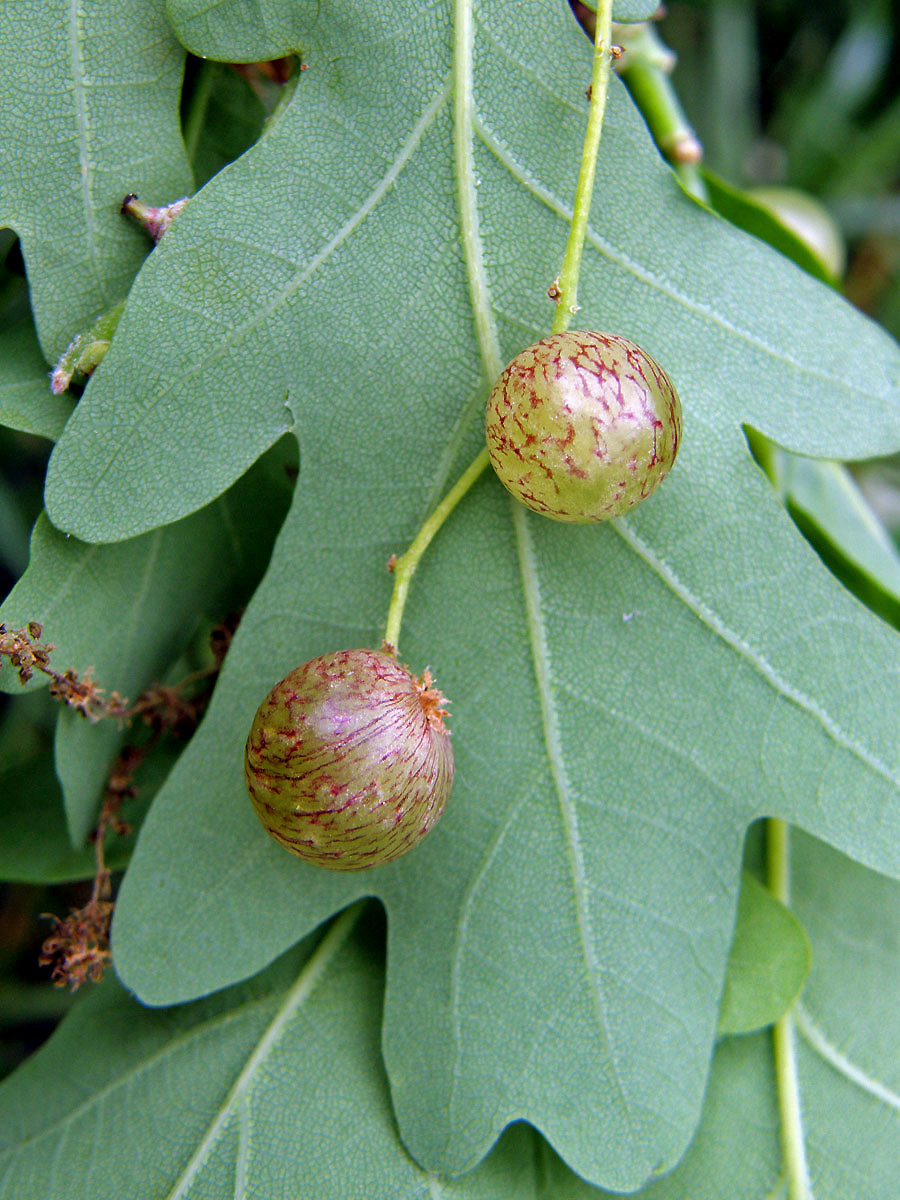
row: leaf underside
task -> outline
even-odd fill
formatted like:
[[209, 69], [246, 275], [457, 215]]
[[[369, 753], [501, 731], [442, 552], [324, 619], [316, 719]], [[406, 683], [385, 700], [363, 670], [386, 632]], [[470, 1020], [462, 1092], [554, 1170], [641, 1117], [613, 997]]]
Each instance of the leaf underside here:
[[[194, 515], [127, 541], [93, 546], [58, 533], [42, 514], [31, 537], [29, 567], [0, 608], [0, 621], [19, 629], [36, 620], [43, 625], [45, 638], [55, 646], [50, 662], [57, 671], [75, 670], [81, 678], [92, 677], [108, 696], [114, 691], [133, 702], [146, 687], [162, 681], [166, 669], [178, 659], [204, 616], [216, 623], [241, 606], [265, 568], [272, 544], [291, 497], [288, 472], [296, 463], [295, 444], [290, 437], [274, 447], [227, 492]], [[98, 806], [111, 764], [129, 732], [110, 719], [94, 726], [73, 711], [62, 709], [56, 727], [55, 754], [73, 846], [82, 846], [95, 822]], [[0, 686], [11, 692], [20, 688], [16, 671], [5, 663], [0, 670]], [[48, 680], [37, 674], [35, 683]]]
[[[848, 597], [801, 539], [746, 450], [743, 423], [802, 453], [859, 458], [900, 445], [897, 347], [828, 290], [691, 203], [659, 160], [621, 88], [612, 90], [580, 292], [578, 324], [631, 336], [667, 366], [685, 405], [685, 444], [667, 485], [631, 517], [604, 528], [562, 527], [524, 513], [487, 477], [466, 498], [418, 571], [405, 618], [401, 654], [417, 671], [430, 664], [451, 702], [457, 781], [442, 825], [408, 858], [360, 877], [331, 877], [291, 860], [265, 838], [244, 797], [240, 753], [253, 712], [270, 685], [301, 660], [339, 646], [378, 644], [391, 583], [385, 569], [480, 444], [485, 379], [459, 236], [453, 144], [453, 30], [448, 5], [264, 4], [258, 24], [236, 5], [169, 4], [176, 31], [193, 52], [234, 59], [298, 52], [307, 66], [291, 102], [248, 153], [210, 181], [173, 225], [138, 277], [111, 350], [61, 437], [48, 477], [47, 508], [56, 525], [90, 542], [131, 538], [207, 505], [289, 427], [299, 436], [302, 467], [292, 509], [227, 661], [209, 716], [154, 804], [120, 895], [113, 942], [121, 979], [151, 1005], [189, 999], [252, 974], [354, 897], [376, 893], [387, 907], [389, 938], [383, 1045], [400, 1134], [423, 1167], [451, 1175], [477, 1163], [510, 1120], [532, 1121], [581, 1175], [605, 1187], [633, 1189], [680, 1158], [699, 1118], [735, 909], [744, 829], [764, 812], [793, 821], [881, 871], [900, 875], [897, 637]], [[504, 357], [549, 330], [547, 288], [561, 262], [585, 116], [589, 50], [566, 5], [476, 6], [474, 156], [482, 261], [491, 307], [474, 315], [495, 325]]]
[[[397, 1138], [379, 1046], [382, 987], [381, 922], [349, 913], [340, 917], [321, 941], [294, 948], [256, 978], [203, 1001], [165, 1011], [144, 1010], [110, 979], [76, 1008], [46, 1047], [0, 1088], [0, 1198], [74, 1195], [89, 1186], [95, 1198], [150, 1194], [172, 1200], [230, 1200], [235, 1194], [314, 1195], [319, 1200], [367, 1200], [371, 1197], [444, 1197], [449, 1200], [601, 1200], [612, 1195], [577, 1180], [535, 1132], [520, 1124], [507, 1131], [483, 1165], [457, 1180], [427, 1174], [410, 1159]], [[900, 885], [869, 872], [812, 839], [796, 836], [792, 855], [795, 903], [812, 935], [816, 967], [797, 1015], [796, 1056], [802, 1107], [801, 1143], [818, 1200], [843, 1200], [850, 1195], [893, 1200], [898, 1169], [900, 1086], [893, 1049], [900, 1033], [894, 992], [900, 951]], [[770, 1036], [757, 1034], [720, 1041], [709, 1080], [702, 1121], [688, 1153], [674, 1171], [637, 1192], [638, 1200], [757, 1200], [788, 1194], [781, 1155]]]

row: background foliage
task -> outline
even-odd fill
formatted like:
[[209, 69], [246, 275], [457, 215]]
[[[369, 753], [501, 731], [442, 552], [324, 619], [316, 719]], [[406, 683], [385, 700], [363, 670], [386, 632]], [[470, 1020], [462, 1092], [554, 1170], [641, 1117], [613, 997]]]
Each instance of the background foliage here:
[[[15, 68], [0, 85], [0, 220], [19, 237], [4, 235], [0, 393], [10, 485], [0, 495], [0, 548], [13, 588], [0, 616], [11, 627], [40, 619], [59, 663], [129, 696], [205, 665], [208, 627], [248, 603], [204, 722], [184, 752], [153, 752], [126, 815], [143, 829], [117, 898], [111, 975], [3, 1087], [3, 1195], [129, 1194], [587, 1197], [638, 1188], [647, 1196], [787, 1196], [769, 1026], [807, 985], [795, 1013], [806, 1154], [817, 1197], [893, 1196], [900, 1086], [896, 1021], [900, 856], [895, 549], [851, 474], [789, 453], [864, 459], [900, 446], [900, 353], [886, 333], [785, 257], [797, 243], [780, 229], [777, 252], [694, 204], [662, 162], [625, 90], [613, 79], [577, 323], [632, 335], [666, 364], [684, 400], [686, 439], [676, 470], [653, 501], [608, 529], [565, 529], [516, 511], [493, 479], [483, 478], [441, 534], [414, 582], [401, 642], [411, 667], [431, 666], [452, 701], [457, 777], [445, 820], [412, 857], [362, 876], [336, 879], [290, 860], [264, 837], [242, 793], [241, 748], [255, 705], [289, 666], [336, 645], [379, 643], [391, 584], [385, 569], [478, 447], [488, 378], [475, 326], [492, 331], [505, 358], [550, 327], [546, 289], [561, 262], [585, 113], [590, 47], [565, 4], [475, 5], [472, 47], [453, 39], [467, 5], [263, 3], [131, 2], [114, 7], [13, 4], [0, 17], [0, 43]], [[851, 241], [846, 294], [898, 333], [896, 28], [880, 5], [808, 12], [718, 4], [676, 7], [661, 30], [682, 55], [674, 78], [716, 170], [734, 186], [787, 181], [823, 195]], [[17, 958], [46, 885], [92, 875], [85, 846], [113, 759], [131, 733], [51, 711], [38, 679], [6, 710], [0, 740], [0, 867], [12, 882], [6, 904], [9, 1049], [58, 1016], [64, 1001], [23, 979]], [[112, 348], [77, 404], [48, 394], [47, 365], [76, 332], [128, 293]], [[466, 259], [459, 242], [453, 96], [469, 68], [481, 259]], [[793, 821], [792, 916], [762, 888], [758, 817]], [[200, 189], [131, 282], [148, 246], [117, 211], [127, 191], [161, 203], [190, 190], [190, 168]], [[890, 462], [856, 473], [890, 528], [898, 512]], [[43, 466], [33, 435], [59, 440], [48, 467], [45, 516], [30, 481]], [[387, 912], [386, 940], [374, 904], [319, 928], [333, 913], [374, 894]], [[771, 235], [738, 192], [729, 217]], [[303, 69], [228, 68], [294, 55]], [[471, 274], [483, 272], [490, 302], [473, 312]], [[134, 838], [109, 841], [114, 866], [128, 862]], [[0, 686], [21, 690], [5, 662]]]

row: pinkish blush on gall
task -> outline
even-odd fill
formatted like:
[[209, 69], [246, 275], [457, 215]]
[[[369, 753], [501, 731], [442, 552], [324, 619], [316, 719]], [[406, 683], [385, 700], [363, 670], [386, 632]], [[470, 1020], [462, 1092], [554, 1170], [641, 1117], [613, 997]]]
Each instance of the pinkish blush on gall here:
[[485, 432], [492, 465], [504, 486], [527, 507], [559, 521], [589, 523], [621, 516], [656, 490], [674, 463], [683, 430], [681, 404], [670, 379], [653, 358], [631, 341], [614, 334], [572, 330], [548, 336], [520, 352], [504, 370], [489, 396]]

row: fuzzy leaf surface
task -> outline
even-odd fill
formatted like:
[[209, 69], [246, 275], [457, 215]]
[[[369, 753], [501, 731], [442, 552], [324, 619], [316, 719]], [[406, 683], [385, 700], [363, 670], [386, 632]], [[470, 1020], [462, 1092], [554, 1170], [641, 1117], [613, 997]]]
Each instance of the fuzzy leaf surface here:
[[[206, 504], [287, 428], [297, 428], [303, 466], [292, 510], [228, 660], [208, 718], [153, 807], [120, 896], [113, 944], [124, 983], [154, 1005], [189, 999], [248, 975], [357, 895], [379, 894], [389, 911], [389, 953], [384, 1048], [400, 1130], [413, 1155], [430, 1170], [455, 1173], [475, 1165], [511, 1119], [531, 1120], [579, 1173], [609, 1188], [632, 1189], [680, 1158], [699, 1117], [735, 912], [744, 828], [764, 812], [795, 821], [879, 869], [900, 874], [898, 640], [830, 577], [790, 521], [746, 449], [744, 423], [805, 454], [862, 456], [900, 445], [900, 357], [892, 341], [821, 285], [684, 197], [614, 79], [582, 279], [580, 324], [630, 335], [667, 366], [685, 405], [684, 449], [664, 488], [630, 517], [605, 528], [560, 527], [515, 508], [492, 478], [469, 493], [418, 571], [404, 621], [401, 654], [416, 671], [430, 664], [451, 701], [457, 777], [445, 819], [412, 856], [362, 877], [331, 877], [292, 861], [261, 832], [243, 792], [241, 750], [255, 707], [280, 675], [317, 652], [380, 642], [391, 581], [384, 569], [480, 445], [488, 372], [475, 332], [495, 327], [502, 359], [549, 330], [548, 284], [560, 267], [583, 132], [590, 48], [563, 3], [475, 7], [473, 159], [482, 256], [466, 260], [460, 245], [452, 98], [470, 62], [465, 45], [455, 59], [450, 5], [266, 4], [264, 21], [232, 5], [172, 4], [178, 31], [193, 51], [237, 59], [299, 51], [307, 65], [291, 101], [254, 147], [195, 196], [141, 272], [111, 349], [64, 433], [51, 465], [47, 499], [53, 519], [85, 539], [126, 538]], [[489, 300], [473, 307], [469, 283], [481, 271]]]
[[[384, 1195], [467, 1200], [609, 1200], [613, 1193], [591, 1187], [571, 1173], [540, 1136], [521, 1125], [507, 1132], [482, 1167], [456, 1181], [427, 1175], [410, 1160], [398, 1138], [378, 1043], [382, 972], [370, 925], [365, 920], [356, 933], [295, 948], [255, 979], [192, 1005], [156, 1012], [138, 1007], [111, 979], [80, 1003], [45, 1048], [0, 1087], [0, 1198], [33, 1195], [59, 1200], [78, 1193], [90, 1171], [92, 1196], [151, 1195], [167, 1200], [232, 1198], [237, 1180], [267, 1196], [303, 1194], [352, 1200]], [[795, 835], [793, 862], [795, 904], [812, 931], [816, 965], [800, 1011], [797, 1055], [804, 1116], [802, 1137], [817, 1200], [844, 1200], [850, 1195], [893, 1200], [899, 1170], [896, 979], [900, 965], [900, 888], [809, 839]], [[786, 1200], [788, 1183], [782, 1163], [771, 1037], [759, 1034], [722, 1040], [716, 1050], [699, 1130], [677, 1169], [634, 1194], [639, 1200]], [[263, 1043], [276, 1021], [281, 1023], [274, 1041]], [[117, 1137], [104, 1136], [107, 1121], [114, 1121]]]
[[[812, 948], [812, 967], [804, 993], [794, 1010], [794, 1043], [801, 1116], [796, 1132], [807, 1172], [807, 1193], [819, 1200], [842, 1200], [858, 1196], [873, 1200], [894, 1200], [900, 1164], [900, 1065], [896, 1051], [900, 1033], [900, 885], [860, 866], [822, 843], [794, 831], [791, 851], [792, 909], [808, 932]], [[722, 1040], [717, 1049], [701, 1124], [688, 1153], [672, 1174], [637, 1193], [641, 1200], [784, 1200], [803, 1193], [803, 1180], [783, 1162], [771, 1036], [760, 1034]]]
[[0, 224], [14, 228], [22, 240], [38, 334], [47, 361], [55, 361], [72, 338], [123, 297], [150, 246], [146, 237], [119, 213], [124, 195], [135, 191], [152, 204], [171, 200], [191, 189], [191, 177], [181, 138], [178, 107], [184, 52], [173, 37], [159, 0], [123, 0], [112, 5], [101, 0], [20, 0], [0, 7], [0, 57], [5, 65], [0, 80]]
[[[790, 855], [792, 911], [810, 934], [813, 964], [804, 993], [794, 1011], [796, 1064], [802, 1118], [796, 1131], [807, 1168], [809, 1193], [818, 1200], [845, 1200], [849, 1197], [894, 1200], [900, 1163], [900, 1071], [896, 1049], [900, 1035], [900, 885], [853, 862], [815, 839], [793, 831]], [[802, 1193], [803, 1181], [784, 1164], [781, 1146], [782, 1131], [771, 1035], [762, 1033], [722, 1039], [717, 1046], [700, 1125], [687, 1153], [672, 1173], [635, 1193], [636, 1200], [785, 1200]], [[583, 1200], [610, 1195], [577, 1184], [545, 1146], [540, 1146], [548, 1199]]]

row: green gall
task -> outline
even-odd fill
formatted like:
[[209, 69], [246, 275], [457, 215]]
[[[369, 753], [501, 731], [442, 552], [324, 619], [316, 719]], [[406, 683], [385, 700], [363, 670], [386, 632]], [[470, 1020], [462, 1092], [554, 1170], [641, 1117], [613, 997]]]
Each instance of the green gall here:
[[359, 870], [388, 863], [411, 849], [434, 827], [447, 802], [453, 778], [453, 749], [443, 719], [445, 702], [427, 670], [419, 680], [390, 653], [353, 648], [317, 657], [292, 671], [274, 687], [256, 712], [245, 749], [245, 777], [253, 806], [268, 833], [285, 848], [307, 862], [335, 870]]
[[575, 331], [550, 335], [519, 353], [502, 373], [489, 396], [485, 434], [492, 464], [503, 485], [528, 508], [560, 521], [588, 523], [619, 517], [649, 496], [664, 479], [675, 459], [682, 434], [682, 408], [672, 383], [660, 366], [636, 344], [615, 334]]

